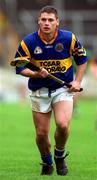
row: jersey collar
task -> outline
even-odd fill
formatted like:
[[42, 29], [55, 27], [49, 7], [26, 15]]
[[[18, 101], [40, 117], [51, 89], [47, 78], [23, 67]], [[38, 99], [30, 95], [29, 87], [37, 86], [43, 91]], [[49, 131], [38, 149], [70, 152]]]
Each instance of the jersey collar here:
[[52, 44], [56, 38], [58, 34], [58, 30], [56, 30], [52, 39], [48, 42], [46, 41], [44, 35], [40, 30], [39, 28], [38, 33], [38, 34], [41, 40], [46, 44]]

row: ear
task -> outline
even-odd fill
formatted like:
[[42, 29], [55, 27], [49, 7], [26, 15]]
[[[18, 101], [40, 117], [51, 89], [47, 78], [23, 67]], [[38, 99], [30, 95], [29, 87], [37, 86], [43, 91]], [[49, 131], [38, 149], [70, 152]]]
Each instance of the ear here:
[[37, 23], [39, 26], [40, 22], [40, 18], [37, 19]]
[[59, 19], [57, 19], [57, 26], [59, 26]]

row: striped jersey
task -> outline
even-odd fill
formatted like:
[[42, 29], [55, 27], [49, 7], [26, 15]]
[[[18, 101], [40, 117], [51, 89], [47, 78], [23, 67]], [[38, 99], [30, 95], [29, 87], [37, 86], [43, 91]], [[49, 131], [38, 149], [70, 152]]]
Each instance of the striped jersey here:
[[[39, 31], [30, 34], [24, 37], [24, 38], [21, 42], [16, 53], [15, 58], [20, 56], [20, 55], [29, 59], [30, 60], [34, 61], [34, 63], [40, 67], [41, 67], [45, 68], [48, 72], [59, 78], [67, 83], [69, 83], [74, 80], [73, 79], [73, 73], [74, 69], [73, 64], [73, 60], [74, 60], [77, 66], [83, 64], [88, 61], [85, 50], [79, 41], [76, 37], [72, 32], [59, 29], [56, 33], [55, 37], [49, 44], [43, 40], [42, 35], [37, 32]], [[52, 90], [63, 86], [59, 84], [59, 83], [52, 79], [48, 77], [44, 78], [34, 78], [30, 77], [28, 83], [28, 88], [31, 90], [36, 90], [41, 88], [44, 87], [48, 88]], [[23, 70], [27, 68], [28, 68], [33, 71], [37, 71], [36, 67], [30, 63], [29, 64], [23, 67], [16, 67], [16, 73], [18, 74]]]

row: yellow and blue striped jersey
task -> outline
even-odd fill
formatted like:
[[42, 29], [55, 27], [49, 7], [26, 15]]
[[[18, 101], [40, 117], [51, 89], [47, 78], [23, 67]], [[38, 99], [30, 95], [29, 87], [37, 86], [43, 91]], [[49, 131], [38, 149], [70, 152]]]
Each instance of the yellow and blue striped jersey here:
[[[21, 53], [22, 56], [32, 60], [41, 67], [44, 67], [50, 73], [63, 80], [67, 83], [70, 83], [73, 79], [73, 59], [78, 66], [88, 61], [85, 50], [79, 41], [76, 37], [72, 32], [59, 29], [56, 33], [54, 39], [48, 44], [43, 38], [41, 33], [37, 32], [35, 32], [26, 36], [21, 42], [16, 53], [15, 57], [19, 57]], [[46, 87], [51, 89], [52, 90], [62, 86], [53, 80], [47, 77], [45, 78], [29, 78], [28, 85], [29, 89], [32, 90], [36, 90], [41, 88], [42, 87]], [[37, 69], [33, 64], [32, 66], [30, 62], [29, 64], [24, 67], [16, 67], [16, 71], [17, 75], [19, 73], [26, 68], [28, 68], [34, 71], [38, 70]], [[19, 50], [20, 54], [18, 52]]]

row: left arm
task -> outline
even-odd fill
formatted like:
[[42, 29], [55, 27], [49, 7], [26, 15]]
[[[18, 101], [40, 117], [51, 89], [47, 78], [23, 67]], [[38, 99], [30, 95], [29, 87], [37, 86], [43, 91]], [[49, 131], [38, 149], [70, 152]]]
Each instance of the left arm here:
[[79, 41], [75, 36], [76, 35], [72, 34], [71, 49], [72, 55], [74, 58], [74, 60], [76, 64], [76, 70], [75, 79], [70, 83], [72, 86], [69, 90], [70, 92], [74, 92], [78, 91], [81, 87], [81, 82], [83, 78], [85, 70], [86, 70], [88, 58], [87, 58], [85, 49], [83, 47]]
[[77, 66], [75, 78], [75, 80], [70, 83], [72, 86], [69, 90], [70, 92], [74, 92], [78, 91], [81, 87], [81, 82], [83, 78], [83, 76], [87, 66], [87, 62], [81, 65]]
[[76, 81], [80, 83], [82, 81], [83, 77], [85, 71], [87, 66], [87, 62], [83, 64], [78, 66], [77, 67], [75, 78], [75, 82]]

